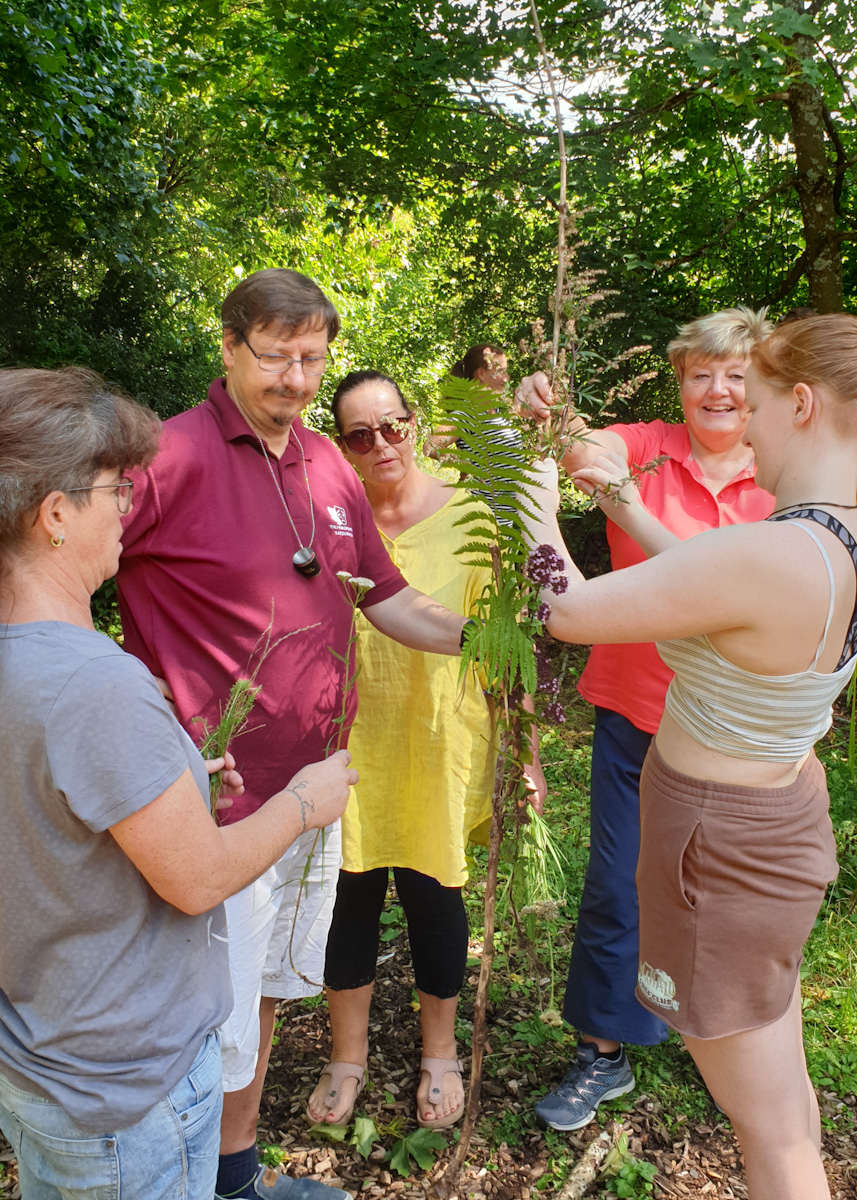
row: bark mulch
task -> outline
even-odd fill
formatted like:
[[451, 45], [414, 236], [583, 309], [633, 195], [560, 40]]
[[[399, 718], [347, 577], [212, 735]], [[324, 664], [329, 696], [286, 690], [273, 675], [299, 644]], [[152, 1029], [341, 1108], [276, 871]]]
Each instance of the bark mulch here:
[[[281, 1040], [273, 1055], [263, 1107], [260, 1138], [285, 1149], [289, 1174], [320, 1179], [344, 1188], [354, 1196], [401, 1196], [410, 1200], [427, 1200], [432, 1174], [415, 1168], [408, 1179], [394, 1173], [378, 1148], [365, 1161], [348, 1142], [334, 1144], [311, 1132], [304, 1115], [305, 1103], [329, 1054], [329, 1039], [324, 1005], [310, 1010], [299, 1004], [282, 1005]], [[554, 1157], [532, 1118], [533, 1098], [557, 1082], [555, 1055], [506, 1046], [486, 1059], [486, 1076], [483, 1083], [483, 1114], [458, 1194], [461, 1200], [535, 1200], [540, 1195], [551, 1197], [561, 1186], [553, 1177]], [[622, 1118], [631, 1154], [658, 1167], [652, 1196], [689, 1200], [730, 1200], [747, 1197], [740, 1156], [728, 1122], [711, 1107], [711, 1124], [666, 1117], [659, 1102], [652, 1095], [638, 1094]], [[370, 1088], [358, 1099], [357, 1110], [384, 1126], [397, 1119], [406, 1133], [415, 1131], [414, 1108], [419, 1058], [419, 1022], [411, 1006], [412, 986], [405, 953], [397, 953], [379, 971], [370, 1029]], [[820, 1097], [823, 1114], [831, 1126], [823, 1141], [832, 1200], [857, 1200], [857, 1098], [824, 1093]], [[573, 1164], [599, 1132], [598, 1124], [566, 1137]], [[508, 1024], [531, 1014], [507, 1009], [501, 1001], [493, 1007], [493, 1022]], [[603, 1179], [589, 1194], [608, 1196]], [[462, 1017], [470, 1016], [466, 997], [462, 1004]], [[504, 1130], [516, 1133], [504, 1140]]]
[[[304, 1106], [330, 1050], [325, 1007], [296, 1002], [281, 1006], [283, 1020], [272, 1056], [258, 1139], [283, 1150], [287, 1173], [336, 1185], [357, 1196], [428, 1200], [432, 1171], [413, 1170], [405, 1179], [392, 1170], [384, 1148], [377, 1146], [365, 1161], [348, 1142], [334, 1143], [311, 1132], [304, 1116]], [[491, 1007], [497, 1049], [486, 1058], [482, 1117], [457, 1194], [460, 1200], [534, 1200], [555, 1195], [565, 1174], [553, 1175], [557, 1157], [532, 1119], [533, 1098], [557, 1082], [556, 1050], [504, 1044], [500, 1031], [531, 1014], [500, 1000]], [[740, 1156], [729, 1126], [712, 1107], [709, 1124], [665, 1113], [656, 1096], [634, 1093], [632, 1108], [620, 1115], [632, 1155], [657, 1166], [652, 1195], [663, 1200], [742, 1200], [747, 1196]], [[415, 1132], [414, 1107], [419, 1057], [419, 1022], [411, 1003], [412, 987], [406, 951], [398, 948], [380, 969], [370, 1029], [370, 1088], [359, 1099], [356, 1110], [393, 1129], [383, 1140], [384, 1147], [393, 1147], [393, 1134]], [[824, 1150], [833, 1200], [857, 1200], [857, 1097], [821, 1093], [820, 1100], [826, 1123]], [[19, 1195], [13, 1154], [0, 1136], [0, 1200], [17, 1200]], [[599, 1132], [598, 1124], [561, 1139], [569, 1151], [569, 1169]], [[604, 1179], [586, 1194], [609, 1197]], [[470, 1014], [466, 993], [460, 1013], [466, 1021]], [[447, 1134], [449, 1145], [440, 1162], [449, 1156], [454, 1139]]]

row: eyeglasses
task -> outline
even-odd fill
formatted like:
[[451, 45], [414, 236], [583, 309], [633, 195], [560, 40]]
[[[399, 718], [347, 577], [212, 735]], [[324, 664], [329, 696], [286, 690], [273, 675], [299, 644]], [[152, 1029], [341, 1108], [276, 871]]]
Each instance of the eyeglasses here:
[[327, 368], [330, 359], [329, 355], [304, 358], [300, 359], [287, 356], [270, 354], [257, 354], [243, 334], [239, 333], [238, 337], [247, 347], [256, 359], [261, 370], [272, 373], [286, 373], [295, 363], [299, 365], [305, 377], [321, 376]]
[[87, 492], [102, 489], [114, 489], [116, 501], [121, 516], [130, 512], [132, 505], [134, 480], [123, 478], [116, 483], [94, 484], [87, 487], [77, 487], [66, 489], [67, 493], [80, 492]]
[[358, 455], [365, 455], [373, 449], [375, 442], [375, 434], [380, 433], [385, 442], [392, 445], [399, 444], [408, 438], [410, 430], [410, 416], [393, 419], [397, 423], [383, 422], [377, 427], [361, 427], [340, 436], [341, 440], [349, 450]]

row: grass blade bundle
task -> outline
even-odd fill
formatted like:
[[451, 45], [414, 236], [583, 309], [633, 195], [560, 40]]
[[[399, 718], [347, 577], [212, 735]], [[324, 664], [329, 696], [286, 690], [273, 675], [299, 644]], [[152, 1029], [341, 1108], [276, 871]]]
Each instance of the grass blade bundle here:
[[[220, 720], [215, 728], [206, 732], [199, 751], [206, 760], [223, 757], [233, 740], [246, 730], [250, 714], [256, 698], [261, 690], [261, 685], [255, 685], [252, 679], [241, 678], [235, 681], [230, 690], [226, 704], [222, 711]], [[217, 820], [217, 806], [222, 790], [222, 771], [218, 771], [211, 775], [209, 783], [211, 815]]]

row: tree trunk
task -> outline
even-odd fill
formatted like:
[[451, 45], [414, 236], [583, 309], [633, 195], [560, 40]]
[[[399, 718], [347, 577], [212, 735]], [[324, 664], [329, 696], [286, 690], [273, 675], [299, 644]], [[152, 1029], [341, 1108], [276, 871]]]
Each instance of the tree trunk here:
[[[820, 313], [840, 312], [843, 308], [841, 242], [838, 234], [833, 185], [833, 171], [827, 155], [823, 100], [821, 95], [801, 72], [789, 86], [787, 105], [790, 116], [796, 163], [796, 187], [801, 208], [806, 254], [806, 273], [809, 285], [809, 304]], [[797, 34], [790, 40], [800, 62], [815, 56], [815, 42], [805, 34]], [[803, 13], [804, 7], [800, 0], [786, 0], [787, 6]]]

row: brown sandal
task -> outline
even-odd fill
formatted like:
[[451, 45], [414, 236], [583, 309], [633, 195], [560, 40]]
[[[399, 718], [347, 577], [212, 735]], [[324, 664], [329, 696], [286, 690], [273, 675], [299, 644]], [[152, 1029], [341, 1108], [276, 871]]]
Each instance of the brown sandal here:
[[[442, 1101], [444, 1094], [444, 1074], [450, 1072], [461, 1076], [462, 1068], [462, 1061], [456, 1058], [448, 1059], [428, 1057], [422, 1057], [420, 1065], [420, 1072], [426, 1072], [429, 1076], [429, 1103], [438, 1104]], [[418, 1105], [416, 1117], [418, 1125], [423, 1128], [445, 1129], [455, 1124], [462, 1118], [465, 1108], [465, 1100], [447, 1116], [429, 1120], [424, 1119]]]
[[368, 1072], [366, 1067], [362, 1065], [343, 1061], [331, 1061], [324, 1067], [319, 1083], [327, 1076], [330, 1081], [324, 1105], [328, 1111], [335, 1106], [335, 1102], [341, 1095], [344, 1082], [352, 1078], [358, 1080], [358, 1087], [351, 1105], [341, 1121], [336, 1123], [316, 1120], [310, 1112], [307, 1103], [306, 1118], [313, 1125], [320, 1125], [326, 1128], [344, 1128], [350, 1123], [357, 1099], [368, 1082]]

